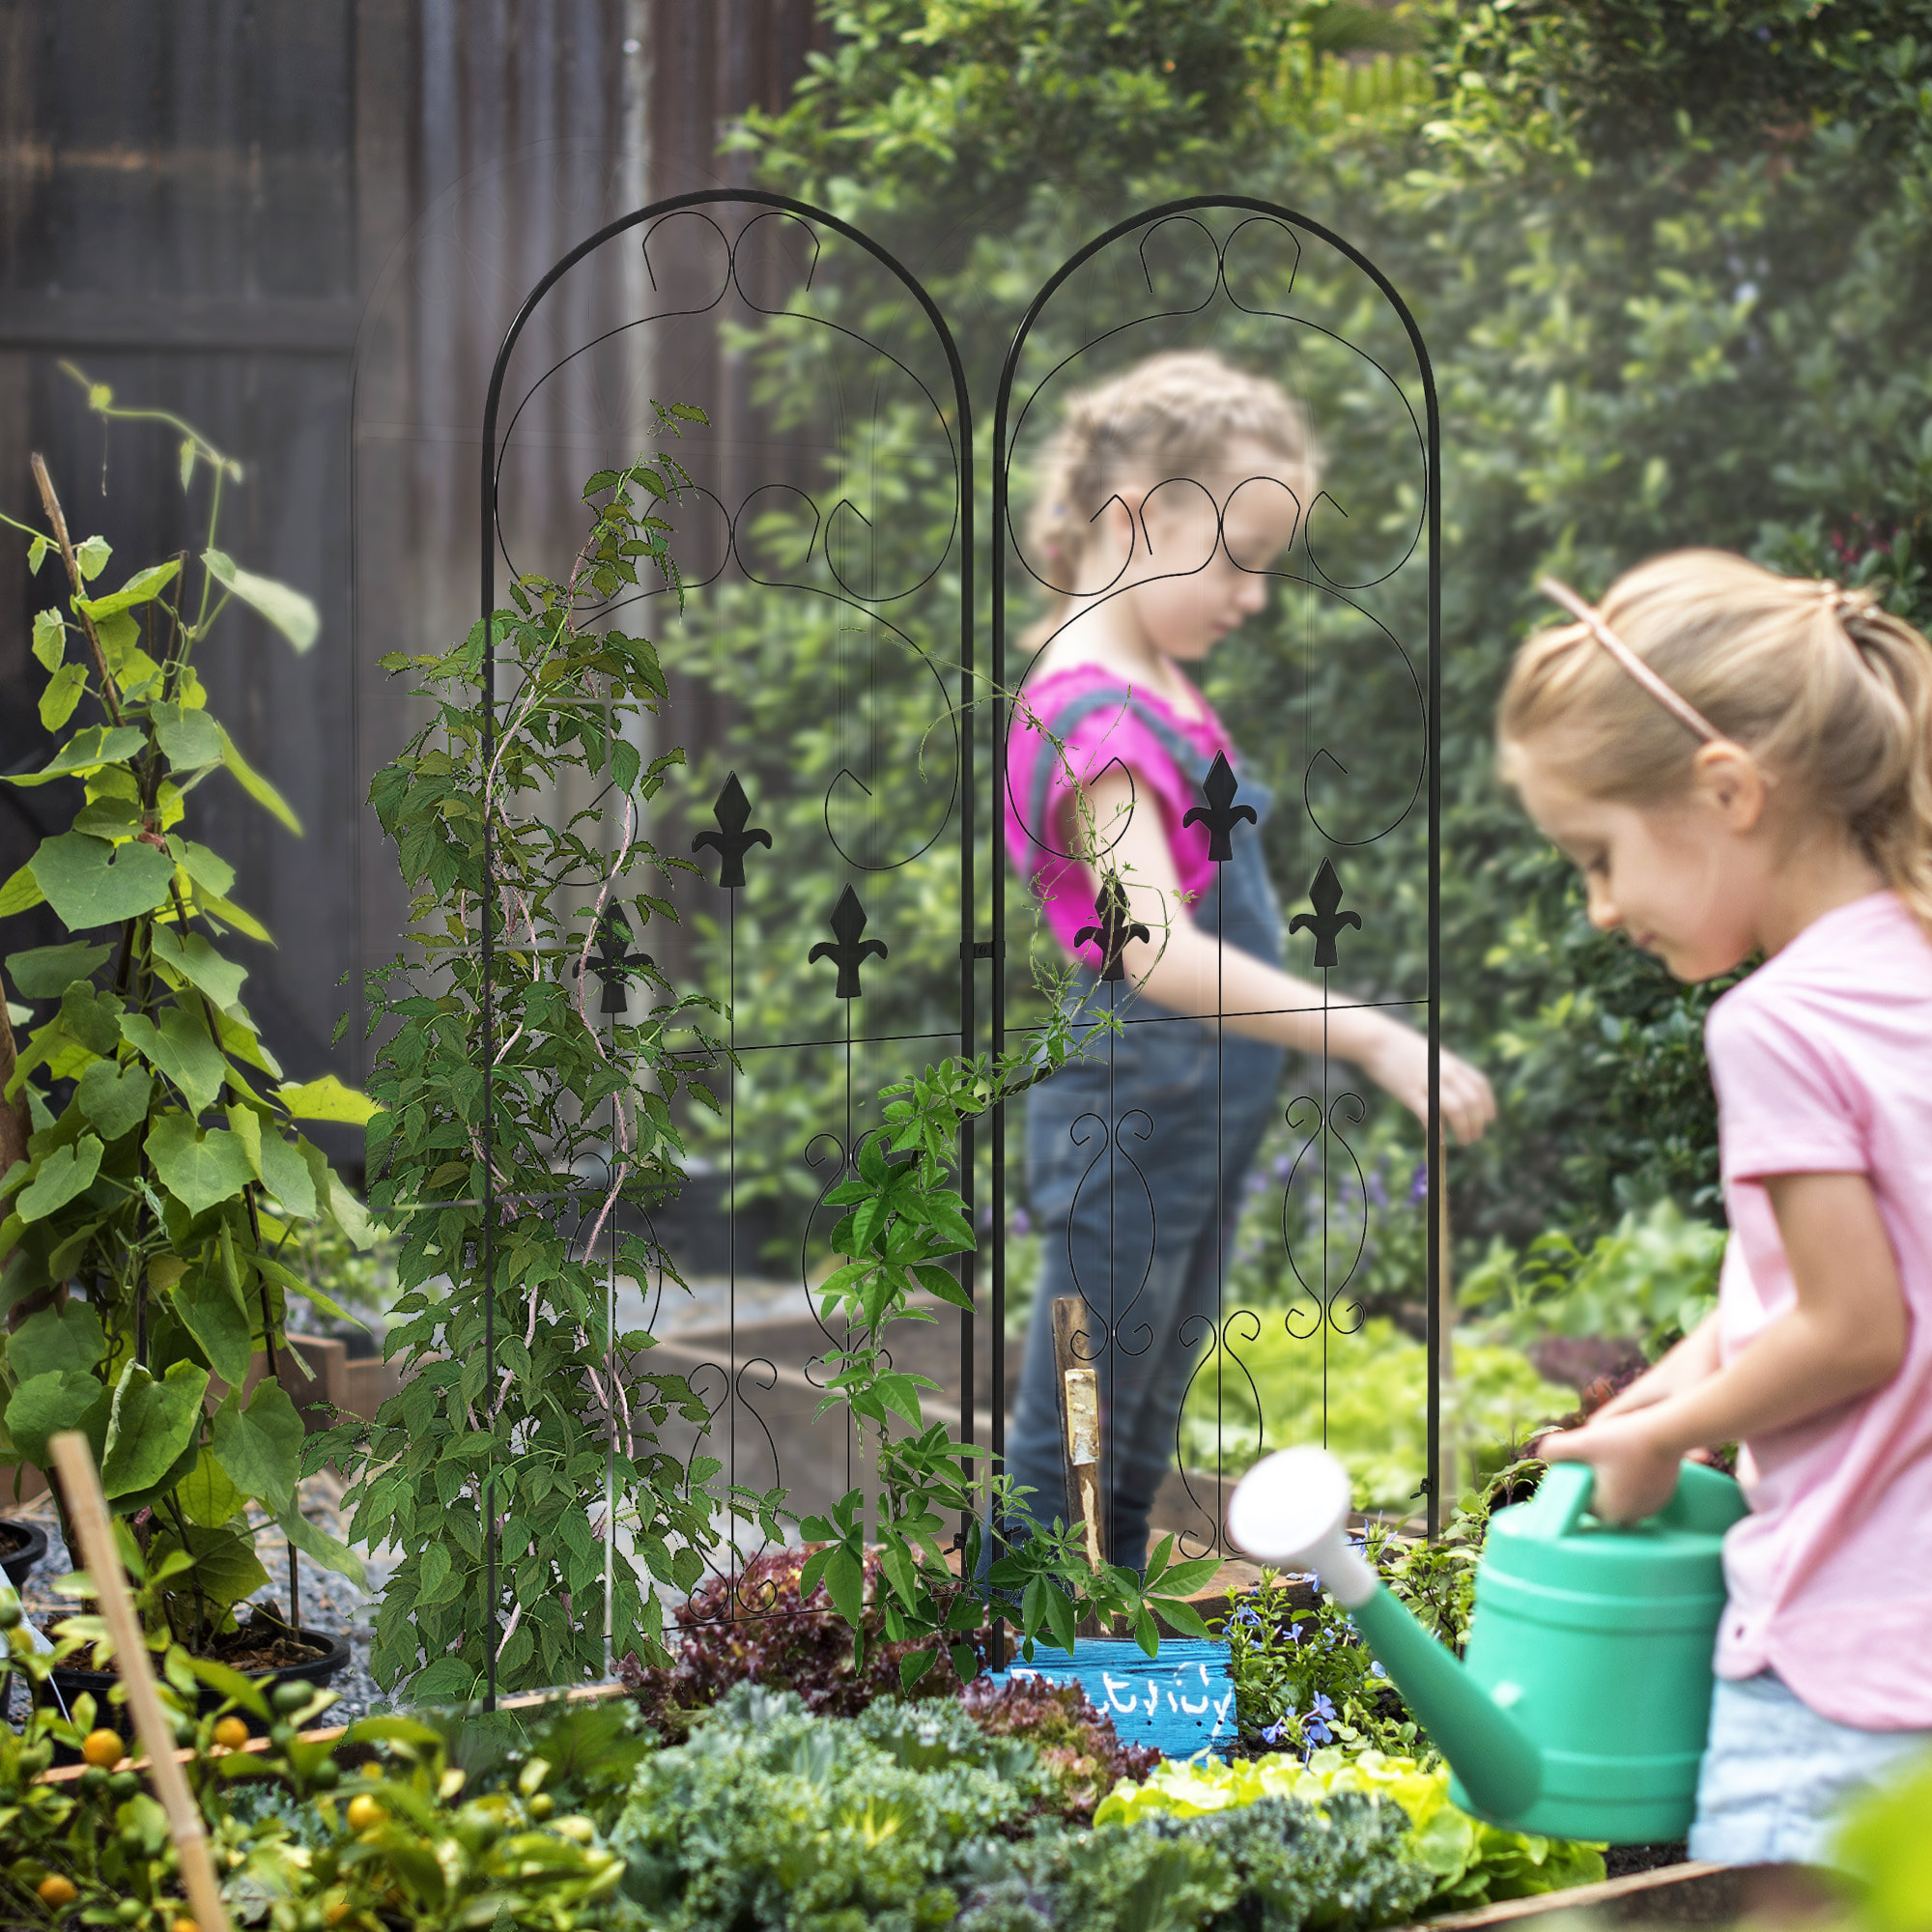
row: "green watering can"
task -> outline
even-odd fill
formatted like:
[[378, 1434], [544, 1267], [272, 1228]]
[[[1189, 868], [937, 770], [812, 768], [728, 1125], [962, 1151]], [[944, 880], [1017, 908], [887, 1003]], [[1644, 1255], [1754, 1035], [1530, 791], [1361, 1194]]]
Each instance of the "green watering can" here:
[[1535, 1833], [1621, 1844], [1679, 1840], [1690, 1828], [1713, 1691], [1713, 1650], [1725, 1598], [1720, 1557], [1722, 1533], [1747, 1511], [1738, 1484], [1704, 1465], [1684, 1463], [1669, 1506], [1634, 1526], [1613, 1527], [1587, 1516], [1594, 1473], [1586, 1463], [1552, 1463], [1532, 1499], [1494, 1514], [1476, 1578], [1475, 1606], [1463, 1663], [1417, 1625], [1344, 1535], [1350, 1495], [1344, 1467], [1322, 1449], [1295, 1448], [1267, 1457], [1243, 1477], [1229, 1504], [1229, 1533], [1245, 1551], [1267, 1564], [1317, 1571], [1451, 1765], [1453, 1801], [1491, 1821]]

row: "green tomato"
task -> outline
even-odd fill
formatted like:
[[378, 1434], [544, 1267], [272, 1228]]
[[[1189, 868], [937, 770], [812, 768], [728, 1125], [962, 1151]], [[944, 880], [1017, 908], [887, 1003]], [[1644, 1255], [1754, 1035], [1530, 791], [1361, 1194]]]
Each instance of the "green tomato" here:
[[90, 1765], [81, 1774], [77, 1783], [82, 1793], [91, 1799], [98, 1799], [109, 1789], [109, 1774], [102, 1768]]
[[277, 1750], [285, 1750], [296, 1739], [297, 1734], [293, 1726], [283, 1720], [270, 1726], [269, 1734], [270, 1742]]
[[313, 1694], [313, 1686], [298, 1680], [283, 1680], [275, 1683], [269, 1694], [272, 1709], [286, 1716], [300, 1709], [310, 1701]]
[[141, 1789], [142, 1780], [139, 1775], [130, 1771], [108, 1774], [107, 1784], [110, 1795], [117, 1801], [125, 1801]]
[[143, 1921], [149, 1916], [149, 1907], [139, 1899], [128, 1897], [121, 1900], [115, 1908], [115, 1916], [122, 1924], [134, 1925]]
[[333, 1789], [340, 1783], [341, 1770], [333, 1759], [324, 1759], [309, 1774], [309, 1782], [314, 1788], [325, 1791]]

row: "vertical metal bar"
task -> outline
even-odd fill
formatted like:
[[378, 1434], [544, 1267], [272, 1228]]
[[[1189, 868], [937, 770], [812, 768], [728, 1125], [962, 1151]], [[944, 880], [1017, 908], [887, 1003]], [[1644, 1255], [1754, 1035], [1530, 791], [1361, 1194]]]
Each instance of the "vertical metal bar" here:
[[[976, 1027], [977, 816], [975, 742], [976, 699], [974, 460], [971, 408], [962, 375], [956, 385], [959, 440], [960, 568], [960, 1056], [969, 1060], [974, 1052]], [[961, 1311], [960, 1440], [969, 1446], [975, 1442], [978, 1249], [960, 1257], [961, 1284], [974, 1307]], [[957, 1140], [960, 1184], [969, 1228], [978, 1233], [975, 1126], [970, 1118], [962, 1122]], [[989, 817], [989, 872], [997, 896], [1001, 876], [998, 850], [998, 802]], [[996, 1248], [1004, 1248], [1004, 1228], [996, 1222], [991, 1234]], [[997, 1328], [990, 1337], [992, 1353], [1004, 1353]], [[974, 1459], [962, 1457], [962, 1471], [971, 1476]], [[993, 970], [997, 981], [1001, 967], [996, 950]], [[971, 1525], [962, 1518], [962, 1538]]]
[[[1021, 331], [1009, 351], [996, 401], [990, 489], [989, 667], [993, 781], [990, 815], [990, 930], [992, 956], [990, 998], [991, 1049], [997, 1063], [1007, 1048], [1006, 980], [1006, 873], [1001, 847], [1009, 782], [1009, 705], [1007, 697], [1005, 554], [1009, 511], [1009, 454], [1007, 445], [1012, 371], [1025, 334]], [[1005, 1473], [1006, 1419], [1006, 1194], [1007, 1107], [1002, 1099], [991, 1110], [990, 1201], [993, 1237], [989, 1290], [990, 1474], [995, 1480]], [[1006, 1626], [1003, 1618], [992, 1624], [990, 1662], [995, 1670], [1006, 1663]], [[995, 1536], [1000, 1525], [989, 1513], [988, 1532]]]
[[1444, 1524], [1444, 1498], [1439, 1495], [1441, 1407], [1440, 1345], [1440, 1287], [1443, 1269], [1441, 1194], [1444, 1185], [1440, 1079], [1441, 1023], [1441, 722], [1442, 689], [1440, 600], [1441, 592], [1440, 426], [1438, 403], [1431, 366], [1419, 333], [1412, 334], [1425, 388], [1429, 658], [1427, 741], [1428, 788], [1427, 905], [1428, 932], [1428, 1188], [1426, 1348], [1427, 1351], [1427, 1534], [1434, 1541]]
[[504, 342], [487, 401], [481, 455], [480, 583], [483, 629], [481, 768], [482, 773], [481, 1009], [483, 1180], [480, 1259], [484, 1297], [484, 1412], [492, 1431], [482, 1484], [485, 1612], [485, 1710], [494, 1711], [497, 1697], [497, 1535], [495, 1505], [495, 1418], [488, 1405], [497, 1380], [494, 1271], [494, 1224], [497, 1212], [494, 1169], [494, 950], [495, 857], [489, 786], [496, 754], [494, 579], [497, 500], [495, 457], [501, 381], [512, 343]]

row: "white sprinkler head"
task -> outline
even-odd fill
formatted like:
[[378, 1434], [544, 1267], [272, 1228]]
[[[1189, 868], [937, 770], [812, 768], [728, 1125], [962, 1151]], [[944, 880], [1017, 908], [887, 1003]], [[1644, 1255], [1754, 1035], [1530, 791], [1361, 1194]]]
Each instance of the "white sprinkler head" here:
[[1228, 1507], [1228, 1530], [1236, 1545], [1263, 1563], [1316, 1570], [1330, 1592], [1349, 1608], [1365, 1602], [1377, 1587], [1373, 1570], [1346, 1539], [1345, 1530], [1350, 1500], [1349, 1477], [1339, 1460], [1322, 1449], [1305, 1445], [1269, 1455], [1240, 1479]]

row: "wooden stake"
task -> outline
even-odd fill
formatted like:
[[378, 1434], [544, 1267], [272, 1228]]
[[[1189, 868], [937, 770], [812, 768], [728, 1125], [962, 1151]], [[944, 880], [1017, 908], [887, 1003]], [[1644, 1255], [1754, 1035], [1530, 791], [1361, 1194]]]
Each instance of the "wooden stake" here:
[[1096, 1573], [1106, 1561], [1099, 1478], [1100, 1451], [1100, 1421], [1096, 1373], [1092, 1368], [1073, 1368], [1063, 1372], [1063, 1399], [1065, 1421], [1065, 1454], [1075, 1477], [1079, 1520], [1084, 1523], [1088, 1561]]
[[[1454, 1343], [1455, 1306], [1447, 1173], [1448, 1155], [1446, 1140], [1438, 1163], [1439, 1200], [1433, 1205], [1439, 1219], [1439, 1248], [1440, 1260], [1437, 1315], [1437, 1338], [1440, 1386], [1446, 1408], [1454, 1376]], [[1439, 1527], [1447, 1528], [1459, 1492], [1458, 1467], [1458, 1432], [1453, 1422], [1439, 1433], [1437, 1468], [1433, 1472]]]
[[113, 1644], [128, 1710], [149, 1761], [149, 1775], [156, 1797], [168, 1820], [189, 1903], [199, 1932], [229, 1932], [200, 1811], [178, 1760], [172, 1728], [158, 1695], [151, 1660], [116, 1546], [107, 1506], [85, 1435], [65, 1431], [51, 1437], [51, 1452], [99, 1605]]
[[[1065, 1498], [1065, 1521], [1070, 1525], [1082, 1520], [1081, 1486], [1069, 1452], [1070, 1421], [1066, 1399], [1066, 1375], [1088, 1365], [1075, 1345], [1087, 1335], [1082, 1323], [1084, 1302], [1079, 1295], [1055, 1297], [1052, 1307], [1053, 1333], [1056, 1367], [1055, 1388], [1063, 1460]], [[1035, 1498], [1036, 1507], [1044, 1499]]]

